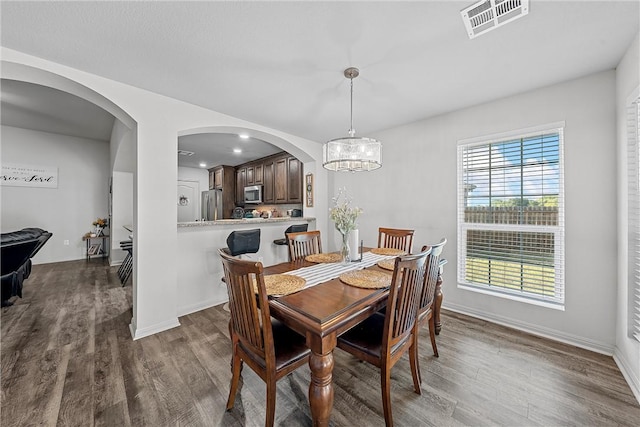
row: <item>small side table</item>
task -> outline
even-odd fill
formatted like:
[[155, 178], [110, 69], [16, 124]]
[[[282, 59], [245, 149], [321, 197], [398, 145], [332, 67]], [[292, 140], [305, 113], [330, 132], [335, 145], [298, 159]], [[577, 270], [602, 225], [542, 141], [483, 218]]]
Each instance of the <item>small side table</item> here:
[[[97, 256], [101, 255], [103, 259], [106, 258], [108, 254], [107, 247], [107, 243], [110, 236], [108, 235], [102, 235], [93, 237], [87, 236], [83, 236], [82, 240], [86, 242], [86, 258], [87, 262], [92, 256]], [[102, 238], [102, 244], [91, 244], [92, 240], [97, 240]]]

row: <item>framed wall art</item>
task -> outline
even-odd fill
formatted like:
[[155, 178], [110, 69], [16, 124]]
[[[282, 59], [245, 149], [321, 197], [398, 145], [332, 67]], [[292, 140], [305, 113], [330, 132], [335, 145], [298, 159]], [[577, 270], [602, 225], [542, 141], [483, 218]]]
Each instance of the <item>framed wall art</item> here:
[[306, 202], [306, 207], [313, 207], [313, 174], [310, 173], [305, 176], [305, 182]]

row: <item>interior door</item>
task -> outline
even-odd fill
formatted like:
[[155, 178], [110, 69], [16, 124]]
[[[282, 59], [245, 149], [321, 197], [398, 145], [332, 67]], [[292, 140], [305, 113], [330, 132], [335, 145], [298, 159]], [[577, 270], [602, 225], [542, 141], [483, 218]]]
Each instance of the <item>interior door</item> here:
[[200, 218], [200, 199], [199, 182], [195, 181], [183, 181], [179, 180], [177, 187], [177, 214], [178, 222], [189, 222], [194, 221]]

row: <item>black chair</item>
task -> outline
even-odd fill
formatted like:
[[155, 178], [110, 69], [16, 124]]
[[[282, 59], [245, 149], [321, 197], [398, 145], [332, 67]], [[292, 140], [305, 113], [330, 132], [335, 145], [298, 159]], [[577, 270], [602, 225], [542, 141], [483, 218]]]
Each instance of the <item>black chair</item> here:
[[252, 229], [248, 230], [237, 230], [230, 233], [226, 240], [228, 249], [228, 254], [235, 257], [241, 255], [251, 253], [258, 253], [260, 246], [260, 229]]
[[133, 241], [131, 240], [120, 241], [120, 248], [128, 253], [119, 268], [118, 272], [118, 276], [120, 280], [123, 288], [132, 273], [133, 259]]
[[26, 228], [19, 231], [7, 233], [3, 233], [0, 238], [1, 258], [0, 262], [1, 266], [0, 292], [1, 304], [3, 307], [12, 305], [9, 299], [14, 296], [22, 297], [22, 293], [23, 281], [29, 277], [32, 265], [31, 259], [44, 245], [53, 234], [38, 228]]
[[287, 228], [284, 233], [285, 237], [280, 239], [276, 239], [272, 242], [277, 245], [284, 245], [284, 246], [288, 245], [288, 241], [287, 234], [289, 233], [293, 233], [304, 232], [308, 231], [308, 224], [306, 223], [304, 224], [300, 224], [292, 225]]

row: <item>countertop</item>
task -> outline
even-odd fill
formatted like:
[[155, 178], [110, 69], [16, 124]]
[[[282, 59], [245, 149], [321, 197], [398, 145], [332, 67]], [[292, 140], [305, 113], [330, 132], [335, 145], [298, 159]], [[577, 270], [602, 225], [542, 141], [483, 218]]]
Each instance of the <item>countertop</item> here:
[[196, 227], [219, 226], [234, 225], [247, 224], [256, 225], [270, 223], [290, 222], [299, 221], [308, 222], [315, 221], [316, 217], [279, 217], [275, 218], [270, 218], [266, 219], [260, 218], [227, 219], [212, 221], [203, 221], [183, 222], [177, 224], [178, 228], [187, 227]]

